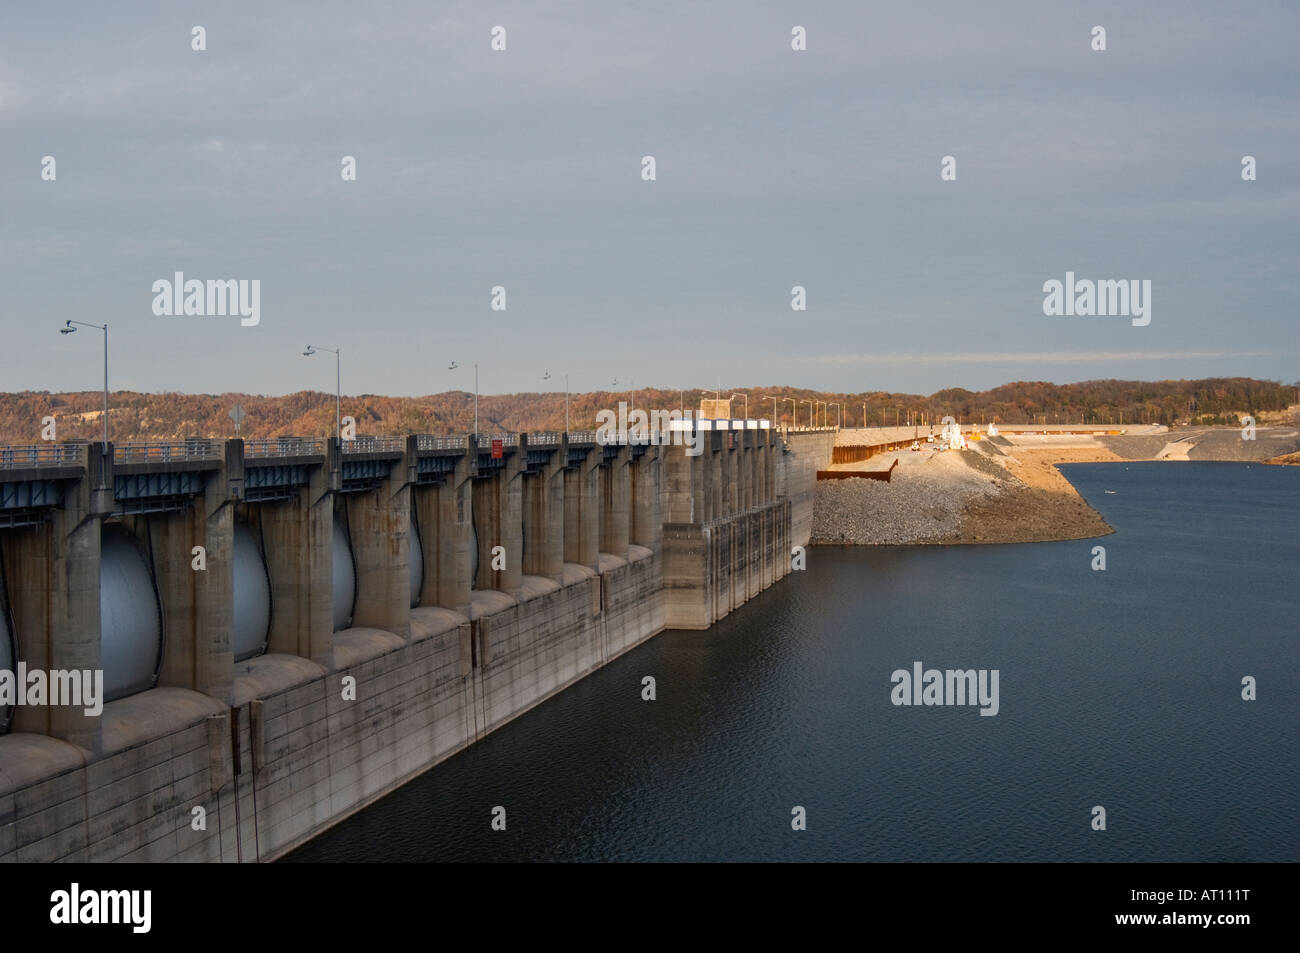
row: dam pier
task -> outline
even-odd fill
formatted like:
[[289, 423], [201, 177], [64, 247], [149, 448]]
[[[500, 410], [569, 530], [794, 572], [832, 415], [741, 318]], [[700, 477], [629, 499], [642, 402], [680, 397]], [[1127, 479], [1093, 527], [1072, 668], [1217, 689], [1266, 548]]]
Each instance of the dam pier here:
[[778, 432], [764, 420], [696, 420], [703, 453], [651, 442], [601, 443], [592, 431], [449, 436], [184, 440], [161, 443], [52, 443], [0, 449], [0, 671], [103, 672], [102, 711], [67, 705], [8, 705], [0, 713], [0, 861], [265, 861], [282, 855], [666, 628], [705, 629], [789, 573], [791, 549], [809, 542], [816, 471], [830, 463], [834, 428]]

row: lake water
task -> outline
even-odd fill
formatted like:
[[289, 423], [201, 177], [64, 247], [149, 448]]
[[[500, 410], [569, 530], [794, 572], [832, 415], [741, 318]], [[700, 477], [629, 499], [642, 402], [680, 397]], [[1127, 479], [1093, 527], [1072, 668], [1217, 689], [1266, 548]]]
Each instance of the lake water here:
[[[666, 631], [305, 846], [289, 859], [308, 861], [602, 860], [1243, 861], [1300, 859], [1300, 643], [1297, 639], [1300, 572], [1300, 468], [1191, 462], [1070, 465], [1061, 469], [1117, 531], [1095, 540], [999, 546], [813, 548], [808, 565], [706, 632]], [[918, 661], [926, 668], [998, 670], [999, 712], [990, 718], [971, 706], [895, 706], [891, 674]], [[1258, 679], [1258, 701], [1242, 701], [1242, 677]], [[644, 675], [657, 679], [657, 701], [640, 700]], [[506, 807], [507, 831], [491, 830], [491, 808]], [[1095, 804], [1106, 808], [1106, 831], [1090, 829]], [[807, 830], [791, 830], [793, 807], [806, 809]], [[1092, 570], [1096, 545], [1105, 546], [1106, 571]]]

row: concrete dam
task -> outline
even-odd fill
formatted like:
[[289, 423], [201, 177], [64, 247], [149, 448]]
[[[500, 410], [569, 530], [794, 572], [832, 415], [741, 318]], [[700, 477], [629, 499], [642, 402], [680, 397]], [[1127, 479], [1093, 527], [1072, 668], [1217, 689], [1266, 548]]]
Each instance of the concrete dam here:
[[792, 548], [808, 543], [816, 472], [831, 461], [833, 429], [777, 432], [764, 421], [698, 420], [703, 452], [651, 442], [601, 443], [593, 432], [436, 436], [54, 444], [0, 448], [0, 676], [9, 678], [0, 709], [0, 861], [263, 861], [277, 858], [667, 627], [704, 630], [788, 573]]

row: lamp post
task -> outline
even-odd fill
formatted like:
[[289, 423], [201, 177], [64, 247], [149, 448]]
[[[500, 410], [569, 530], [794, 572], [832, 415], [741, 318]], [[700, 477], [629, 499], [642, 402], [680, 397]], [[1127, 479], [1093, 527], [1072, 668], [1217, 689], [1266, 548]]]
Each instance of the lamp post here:
[[[826, 402], [822, 401], [817, 401], [816, 404], [821, 406], [825, 409]], [[825, 410], [823, 410], [823, 425], [825, 425]]]
[[799, 403], [810, 403], [810, 422], [809, 426], [811, 429], [814, 425], [813, 421], [815, 409], [815, 403], [811, 400], [803, 400]]
[[[565, 431], [567, 434], [569, 428], [568, 413], [568, 386], [567, 373], [564, 375], [565, 379]], [[551, 379], [551, 375], [549, 371], [545, 371], [542, 380], [543, 382]]]
[[[478, 364], [474, 362], [474, 430], [473, 430], [476, 441], [478, 437], [478, 405], [479, 401], [478, 396]], [[453, 370], [458, 369], [459, 365], [453, 360], [449, 365], [448, 369]]]
[[729, 399], [733, 399], [737, 396], [742, 396], [744, 403], [744, 419], [748, 419], [747, 399], [747, 394], [732, 394]]
[[334, 353], [336, 357], [336, 427], [335, 436], [341, 438], [341, 347], [333, 349], [308, 345], [303, 356], [311, 356], [319, 351]]
[[782, 398], [782, 401], [790, 401], [794, 406], [792, 409], [792, 426], [797, 425], [797, 414], [798, 400], [791, 398]]
[[841, 419], [842, 405], [837, 402], [829, 405], [827, 409], [831, 406], [835, 406], [837, 409], [837, 429], [841, 429]]
[[103, 446], [105, 453], [107, 452], [109, 436], [108, 423], [108, 363], [107, 324], [101, 325], [67, 319], [65, 323], [65, 327], [60, 329], [60, 333], [64, 335], [71, 334], [76, 331], [76, 326], [83, 326], [98, 329], [103, 332], [104, 382], [103, 405]]
[[773, 396], [764, 396], [763, 399], [769, 399], [774, 402], [773, 411], [773, 424], [780, 424], [778, 419], [779, 415], [777, 408], [780, 398]]

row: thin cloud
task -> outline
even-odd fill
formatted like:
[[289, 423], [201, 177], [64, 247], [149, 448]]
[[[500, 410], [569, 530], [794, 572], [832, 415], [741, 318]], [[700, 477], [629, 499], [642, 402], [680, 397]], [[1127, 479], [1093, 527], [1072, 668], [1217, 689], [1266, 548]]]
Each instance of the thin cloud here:
[[1056, 363], [1063, 364], [1114, 361], [1191, 360], [1276, 356], [1278, 352], [1206, 351], [1136, 351], [1132, 352], [1039, 352], [1031, 353], [997, 352], [980, 353], [962, 352], [940, 353], [850, 354], [816, 355], [795, 359], [807, 363], [842, 365], [864, 364], [877, 365], [1030, 363]]

